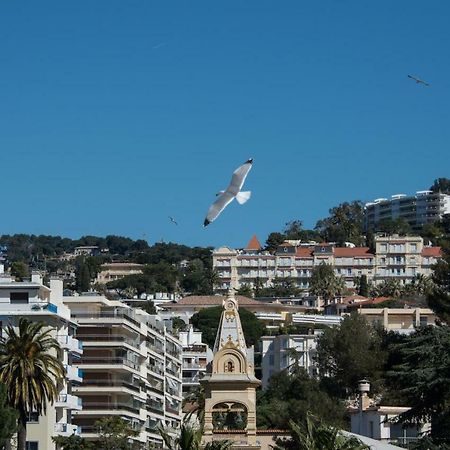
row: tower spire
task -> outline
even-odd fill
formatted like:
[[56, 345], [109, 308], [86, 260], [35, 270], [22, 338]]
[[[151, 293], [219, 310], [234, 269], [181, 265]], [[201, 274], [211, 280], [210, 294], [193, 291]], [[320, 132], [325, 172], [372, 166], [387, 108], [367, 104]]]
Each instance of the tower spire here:
[[247, 348], [243, 331], [238, 311], [239, 308], [238, 301], [235, 296], [234, 289], [229, 289], [227, 297], [222, 301], [223, 309], [213, 351], [215, 353], [216, 353], [226, 346], [232, 346], [245, 354], [247, 353]]

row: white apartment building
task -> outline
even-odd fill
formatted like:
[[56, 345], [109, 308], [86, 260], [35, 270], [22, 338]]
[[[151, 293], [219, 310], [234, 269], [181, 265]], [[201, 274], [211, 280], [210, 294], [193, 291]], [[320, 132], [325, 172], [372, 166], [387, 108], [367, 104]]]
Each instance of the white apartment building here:
[[82, 373], [77, 367], [77, 363], [83, 352], [81, 342], [74, 337], [77, 326], [76, 322], [71, 318], [69, 309], [62, 302], [62, 280], [52, 279], [49, 288], [43, 284], [40, 274], [34, 272], [30, 281], [16, 282], [10, 276], [3, 273], [3, 266], [0, 264], [0, 331], [8, 325], [16, 326], [21, 317], [25, 317], [30, 320], [44, 323], [55, 330], [51, 333], [60, 344], [61, 349], [56, 356], [62, 361], [66, 369], [66, 378], [59, 388], [59, 395], [54, 405], [48, 405], [46, 415], [30, 414], [29, 421], [27, 425], [27, 450], [55, 450], [55, 445], [52, 441], [53, 436], [69, 436], [80, 432], [78, 426], [72, 423], [72, 414], [82, 408], [81, 399], [75, 393], [76, 386], [82, 381]]
[[182, 356], [183, 386], [183, 397], [200, 386], [200, 381], [206, 372], [207, 364], [213, 360], [213, 352], [207, 344], [202, 342], [202, 332], [198, 331], [194, 331], [193, 327], [189, 326], [188, 330], [179, 332], [179, 338], [182, 344], [183, 350]]
[[137, 437], [132, 439], [132, 448], [141, 449], [151, 445], [157, 448], [162, 447], [162, 441], [158, 431], [158, 427], [175, 430], [179, 429], [181, 418], [181, 343], [171, 333], [169, 326], [158, 318], [138, 309], [134, 309], [118, 301], [111, 301], [100, 295], [85, 295], [63, 298], [64, 303], [70, 309], [72, 316], [78, 323], [77, 338], [84, 342], [84, 354], [75, 366], [83, 371], [83, 382], [75, 388], [75, 393], [83, 399], [84, 409], [74, 413], [73, 421], [80, 427], [81, 435], [88, 439], [96, 438], [95, 421], [103, 417], [119, 416], [129, 421], [140, 433]]
[[219, 292], [227, 292], [230, 288], [237, 289], [245, 285], [255, 286], [257, 282], [266, 287], [270, 286], [275, 278], [292, 277], [304, 293], [308, 293], [309, 282], [313, 269], [322, 263], [334, 265], [335, 274], [344, 278], [347, 287], [351, 289], [354, 285], [354, 278], [363, 275], [375, 283], [380, 283], [388, 279], [397, 279], [404, 283], [410, 283], [418, 274], [430, 276], [433, 266], [441, 256], [440, 247], [425, 247], [421, 237], [403, 237], [395, 236], [389, 237], [377, 236], [375, 240], [376, 244], [376, 253], [371, 253], [369, 247], [337, 247], [331, 243], [297, 245], [287, 242], [280, 245], [274, 255], [262, 250], [254, 236], [245, 249], [239, 250], [221, 247], [213, 251], [213, 267], [217, 270], [220, 279]]
[[392, 195], [390, 199], [384, 198], [379, 198], [371, 202], [365, 204], [364, 219], [364, 226], [366, 231], [373, 229], [380, 222], [384, 220], [390, 219], [394, 220], [400, 218], [405, 219], [414, 230], [420, 229], [425, 224], [441, 219], [443, 215], [450, 213], [450, 195], [424, 190], [426, 191], [418, 191], [415, 195], [409, 196], [402, 194]]
[[321, 331], [317, 330], [316, 334], [297, 334], [269, 336], [262, 336], [260, 340], [261, 361], [262, 383], [263, 389], [267, 388], [270, 377], [275, 374], [283, 370], [290, 370], [297, 361], [291, 352], [293, 348], [297, 353], [299, 366], [304, 368], [309, 375], [313, 377], [317, 376], [317, 370], [313, 359], [316, 352], [317, 342], [317, 337]]

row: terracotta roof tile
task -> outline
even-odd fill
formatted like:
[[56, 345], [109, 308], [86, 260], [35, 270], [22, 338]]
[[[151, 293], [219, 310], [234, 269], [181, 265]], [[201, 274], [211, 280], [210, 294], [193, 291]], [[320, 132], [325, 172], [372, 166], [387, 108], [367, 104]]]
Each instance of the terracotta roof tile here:
[[422, 251], [422, 256], [433, 256], [438, 257], [442, 256], [441, 247], [424, 247]]
[[313, 248], [307, 247], [298, 247], [296, 250], [295, 256], [304, 257], [310, 257], [312, 258], [313, 256], [312, 251], [313, 253]]
[[334, 256], [337, 257], [374, 257], [374, 254], [370, 253], [369, 251], [369, 247], [357, 247], [353, 248], [343, 247], [336, 247], [338, 248], [334, 248]]
[[253, 235], [252, 237], [245, 248], [245, 250], [261, 250], [262, 248], [262, 247], [256, 235]]

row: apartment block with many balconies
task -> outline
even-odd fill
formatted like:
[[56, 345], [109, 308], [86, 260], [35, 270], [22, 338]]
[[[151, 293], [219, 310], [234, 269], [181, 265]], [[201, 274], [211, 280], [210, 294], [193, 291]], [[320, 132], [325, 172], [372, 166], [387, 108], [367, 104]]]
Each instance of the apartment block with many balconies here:
[[258, 283], [262, 287], [270, 286], [275, 278], [292, 278], [305, 294], [308, 293], [309, 283], [313, 269], [323, 263], [332, 265], [337, 276], [343, 277], [348, 288], [354, 287], [354, 278], [364, 275], [376, 284], [392, 278], [397, 279], [403, 284], [411, 282], [417, 275], [429, 276], [432, 272], [432, 267], [442, 255], [440, 247], [425, 247], [421, 237], [410, 236], [404, 237], [394, 236], [390, 237], [376, 236], [375, 241], [376, 250], [373, 254], [368, 247], [336, 247], [333, 243], [309, 244], [293, 243], [289, 241], [282, 243], [274, 254], [264, 251], [254, 236], [245, 249], [239, 250], [221, 247], [213, 251], [213, 267], [217, 270], [220, 281], [217, 292], [227, 292], [230, 288], [237, 289], [245, 285], [254, 286]]
[[83, 381], [74, 391], [83, 399], [84, 409], [75, 413], [74, 421], [80, 428], [82, 437], [93, 439], [97, 437], [95, 422], [102, 417], [119, 416], [130, 422], [141, 433], [130, 441], [131, 448], [142, 449], [151, 444], [157, 448], [163, 446], [157, 427], [175, 430], [179, 428], [181, 417], [181, 343], [172, 335], [168, 324], [141, 310], [132, 308], [119, 301], [112, 301], [98, 295], [85, 295], [74, 297], [64, 297], [64, 303], [69, 307], [73, 317], [78, 323], [77, 338], [84, 342], [84, 353], [77, 366], [83, 373]]
[[384, 220], [394, 220], [400, 218], [405, 219], [414, 230], [419, 230], [426, 224], [441, 219], [443, 215], [450, 213], [450, 195], [424, 190], [426, 191], [418, 191], [416, 195], [410, 196], [403, 194], [399, 194], [393, 195], [390, 199], [384, 198], [380, 198], [376, 199], [372, 202], [366, 203], [364, 213], [364, 226], [365, 230], [373, 230], [378, 224]]
[[8, 275], [3, 273], [3, 266], [0, 264], [0, 333], [8, 325], [17, 326], [19, 319], [24, 317], [32, 321], [42, 322], [53, 329], [52, 336], [59, 342], [61, 349], [56, 355], [63, 363], [66, 370], [66, 379], [58, 386], [60, 394], [53, 405], [48, 405], [46, 414], [40, 416], [36, 413], [31, 413], [27, 425], [27, 449], [34, 450], [55, 450], [55, 445], [51, 438], [55, 436], [68, 436], [81, 433], [79, 427], [72, 422], [73, 413], [81, 410], [82, 406], [80, 397], [75, 393], [76, 387], [82, 382], [82, 372], [77, 368], [77, 364], [83, 352], [82, 344], [75, 336], [77, 325], [70, 315], [70, 311], [62, 302], [62, 281], [55, 279], [50, 280], [50, 288], [44, 285], [40, 273], [32, 274], [31, 280], [18, 282]]

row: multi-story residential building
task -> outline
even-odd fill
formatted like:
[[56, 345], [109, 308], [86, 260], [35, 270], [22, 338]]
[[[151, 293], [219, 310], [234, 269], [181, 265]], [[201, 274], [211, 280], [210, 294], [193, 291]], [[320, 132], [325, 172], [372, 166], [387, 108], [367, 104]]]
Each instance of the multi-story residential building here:
[[404, 194], [393, 195], [390, 199], [384, 198], [379, 198], [371, 202], [365, 204], [364, 223], [365, 230], [373, 230], [379, 222], [390, 219], [394, 220], [400, 218], [405, 219], [413, 229], [418, 230], [422, 228], [424, 224], [439, 220], [445, 214], [450, 214], [450, 195], [424, 190], [426, 191], [418, 191], [416, 195], [408, 196]]
[[116, 262], [112, 263], [107, 263], [102, 265], [101, 269], [96, 278], [95, 282], [99, 284], [105, 284], [111, 281], [117, 280], [129, 275], [141, 274], [143, 269], [144, 265], [135, 263], [123, 262]]
[[212, 361], [213, 357], [212, 351], [207, 344], [202, 342], [202, 332], [198, 331], [194, 331], [193, 327], [189, 326], [188, 330], [179, 332], [179, 338], [183, 347], [182, 359], [183, 383], [183, 397], [200, 386], [200, 381], [206, 372], [207, 364]]
[[315, 334], [291, 334], [271, 336], [262, 336], [260, 340], [262, 383], [263, 390], [267, 387], [270, 377], [274, 374], [284, 370], [289, 370], [296, 364], [305, 369], [309, 375], [313, 377], [317, 375], [317, 370], [313, 360], [316, 350], [317, 337], [321, 330], [317, 330]]
[[403, 334], [409, 334], [415, 331], [417, 327], [431, 325], [435, 325], [437, 317], [434, 312], [428, 308], [358, 308], [357, 312], [365, 317], [369, 323], [383, 326], [387, 331], [394, 331]]
[[82, 373], [77, 367], [77, 363], [83, 352], [81, 342], [74, 337], [77, 326], [76, 322], [71, 318], [69, 309], [62, 302], [62, 281], [55, 279], [50, 280], [50, 288], [43, 285], [41, 276], [37, 273], [33, 273], [29, 281], [16, 282], [10, 276], [3, 273], [3, 266], [0, 264], [0, 332], [4, 333], [3, 329], [8, 325], [17, 326], [19, 319], [24, 317], [32, 321], [43, 322], [52, 329], [52, 335], [59, 342], [61, 349], [54, 355], [64, 364], [66, 371], [66, 379], [58, 385], [59, 393], [58, 397], [53, 405], [48, 405], [46, 414], [40, 416], [34, 413], [30, 414], [27, 426], [27, 450], [55, 450], [55, 445], [51, 438], [55, 436], [69, 436], [80, 432], [78, 426], [72, 422], [72, 414], [82, 409], [81, 400], [75, 393], [76, 387], [82, 380]]
[[111, 301], [100, 295], [84, 295], [63, 298], [64, 303], [70, 309], [72, 316], [78, 323], [77, 338], [84, 342], [84, 354], [76, 366], [83, 371], [83, 381], [74, 391], [83, 399], [84, 409], [76, 412], [73, 420], [81, 428], [81, 436], [90, 439], [96, 438], [95, 421], [103, 417], [112, 416], [119, 416], [129, 421], [140, 433], [133, 441], [133, 448], [145, 448], [149, 444], [158, 447], [162, 444], [158, 429], [159, 425], [171, 429], [179, 428], [181, 417], [181, 345], [177, 338], [173, 336], [168, 326], [156, 316], [152, 316], [141, 310], [132, 308], [119, 301]]
[[246, 249], [237, 250], [226, 247], [220, 247], [213, 252], [213, 267], [217, 270], [220, 280], [219, 292], [225, 292], [230, 289], [238, 289], [245, 285], [255, 286], [256, 284], [266, 287], [270, 286], [275, 278], [291, 277], [306, 295], [308, 292], [309, 282], [313, 269], [322, 263], [331, 264], [334, 268], [335, 274], [344, 278], [347, 288], [353, 288], [355, 278], [364, 275], [376, 284], [394, 278], [399, 280], [403, 283], [410, 283], [418, 274], [431, 275], [432, 265], [441, 257], [441, 251], [439, 247], [425, 247], [421, 237], [401, 237], [395, 236], [389, 237], [375, 236], [376, 252], [372, 253], [368, 247], [337, 247], [332, 243], [297, 245], [290, 242], [286, 242], [280, 245], [274, 255], [255, 247], [255, 237], [251, 240]]

